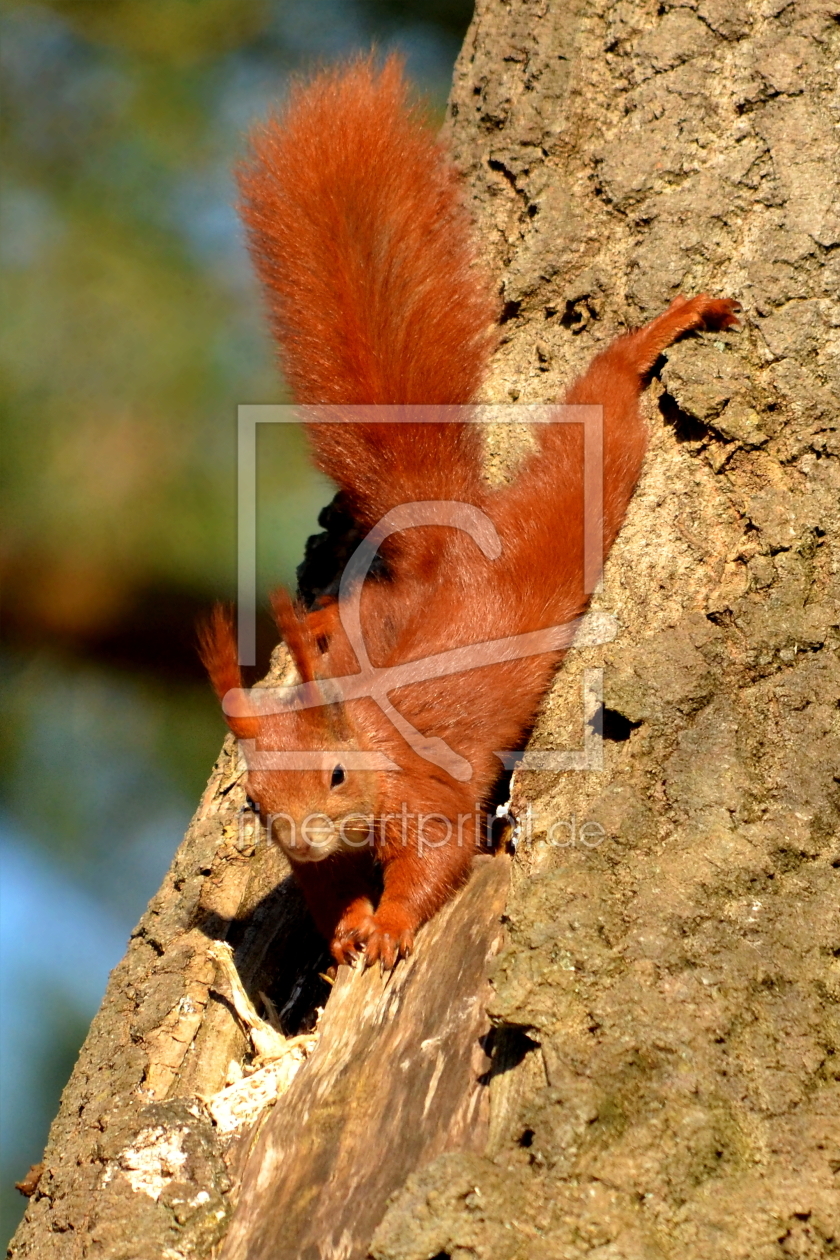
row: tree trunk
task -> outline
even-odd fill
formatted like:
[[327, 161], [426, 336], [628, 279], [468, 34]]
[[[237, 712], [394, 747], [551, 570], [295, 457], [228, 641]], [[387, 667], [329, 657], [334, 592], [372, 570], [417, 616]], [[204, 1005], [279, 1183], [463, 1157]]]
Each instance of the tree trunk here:
[[[277, 852], [254, 844], [231, 750], [224, 751], [187, 838], [114, 975], [50, 1134], [44, 1174], [11, 1250], [14, 1256], [128, 1258], [273, 1255], [420, 1260], [431, 1257], [770, 1260], [838, 1254], [840, 1123], [837, 1084], [838, 923], [838, 530], [840, 526], [837, 417], [838, 219], [832, 104], [840, 42], [839, 9], [818, 0], [692, 0], [668, 7], [651, 0], [480, 0], [456, 73], [448, 128], [492, 265], [504, 279], [504, 341], [487, 394], [493, 402], [553, 400], [603, 341], [657, 313], [679, 291], [738, 296], [746, 308], [741, 331], [693, 336], [668, 352], [646, 397], [652, 440], [644, 477], [594, 603], [619, 619], [616, 641], [570, 654], [545, 705], [532, 747], [579, 748], [583, 670], [604, 669], [604, 770], [556, 775], [516, 771], [512, 810], [520, 824], [504, 947], [492, 970], [489, 1090], [465, 1069], [465, 1046], [482, 1024], [449, 1019], [431, 999], [457, 974], [475, 999], [494, 945], [502, 869], [491, 862], [420, 939], [417, 958], [393, 982], [409, 1025], [375, 1022], [388, 993], [377, 975], [343, 977], [322, 1021], [322, 1041], [263, 1126], [225, 1129], [212, 1105], [247, 1046], [207, 951], [210, 936], [231, 939], [246, 989], [269, 991], [288, 1031], [306, 1030], [322, 996], [319, 947]], [[457, 1121], [423, 1113], [431, 1082], [426, 1045], [439, 1026], [444, 1045], [440, 1096]], [[404, 1058], [418, 1083], [388, 1112]], [[223, 1242], [243, 1169], [244, 1187], [226, 1246]]]

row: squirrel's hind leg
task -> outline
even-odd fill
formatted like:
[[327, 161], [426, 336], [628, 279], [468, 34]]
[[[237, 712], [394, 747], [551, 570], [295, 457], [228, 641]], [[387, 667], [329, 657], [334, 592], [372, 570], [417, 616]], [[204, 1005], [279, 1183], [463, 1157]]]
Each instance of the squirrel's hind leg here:
[[644, 376], [652, 367], [660, 353], [686, 332], [701, 328], [725, 330], [738, 324], [736, 312], [741, 310], [740, 302], [730, 299], [715, 299], [706, 294], [701, 294], [689, 299], [679, 294], [664, 312], [646, 325], [614, 343], [616, 349], [620, 349], [626, 354], [632, 368], [640, 376]]

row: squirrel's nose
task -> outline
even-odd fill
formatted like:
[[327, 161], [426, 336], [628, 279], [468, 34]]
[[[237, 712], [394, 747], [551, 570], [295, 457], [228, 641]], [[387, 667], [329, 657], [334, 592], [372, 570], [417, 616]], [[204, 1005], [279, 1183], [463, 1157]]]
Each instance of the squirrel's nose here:
[[336, 827], [308, 827], [304, 833], [298, 833], [298, 844], [305, 853], [308, 860], [318, 860], [334, 850], [337, 846], [338, 840]]
[[318, 861], [335, 851], [339, 843], [338, 831], [334, 823], [324, 814], [298, 822], [287, 815], [278, 815], [272, 819], [272, 837], [284, 850], [292, 860], [302, 862]]

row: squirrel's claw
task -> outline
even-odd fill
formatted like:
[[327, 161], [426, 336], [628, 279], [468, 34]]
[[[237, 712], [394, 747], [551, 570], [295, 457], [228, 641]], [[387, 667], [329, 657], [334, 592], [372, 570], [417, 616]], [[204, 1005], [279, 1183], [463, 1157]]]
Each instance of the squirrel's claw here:
[[400, 907], [391, 905], [373, 915], [368, 915], [363, 923], [357, 923], [338, 934], [331, 944], [331, 952], [338, 963], [352, 965], [362, 956], [365, 968], [379, 962], [382, 970], [392, 970], [401, 958], [407, 958], [412, 951], [414, 942], [414, 927], [409, 923], [410, 915]]
[[725, 330], [740, 324], [736, 314], [743, 309], [741, 303], [733, 299], [713, 299], [706, 294], [702, 294], [693, 300], [704, 327], [711, 330]]
[[357, 933], [352, 933], [333, 940], [330, 947], [330, 951], [336, 962], [340, 965], [353, 966], [364, 953], [364, 944], [358, 938]]
[[392, 970], [401, 958], [408, 958], [413, 948], [413, 932], [406, 929], [397, 935], [375, 928], [365, 943], [364, 954], [364, 964], [366, 968], [371, 966], [378, 961], [383, 972]]

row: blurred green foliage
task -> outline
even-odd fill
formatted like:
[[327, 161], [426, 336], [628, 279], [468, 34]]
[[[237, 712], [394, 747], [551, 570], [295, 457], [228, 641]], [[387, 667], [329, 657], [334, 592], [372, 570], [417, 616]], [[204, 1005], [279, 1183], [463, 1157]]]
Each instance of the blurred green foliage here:
[[[114, 615], [130, 586], [143, 582], [199, 584], [209, 592], [232, 589], [236, 402], [283, 398], [260, 325], [260, 301], [249, 279], [231, 205], [234, 195], [228, 172], [239, 139], [237, 121], [218, 118], [223, 66], [194, 58], [249, 35], [266, 6], [210, 3], [73, 3], [63, 0], [50, 7], [73, 21], [46, 27], [45, 11], [26, 4], [6, 14], [3, 44], [5, 82], [3, 232], [5, 326], [0, 359], [3, 387], [6, 528], [3, 561], [31, 619], [71, 625]], [[299, 434], [292, 427], [277, 436], [288, 471], [306, 476]], [[305, 529], [298, 529], [280, 563], [287, 580]], [[88, 43], [79, 32], [89, 29], [116, 48]], [[147, 56], [165, 35], [167, 58]], [[193, 28], [187, 10], [205, 15]]]
[[267, 0], [144, 0], [140, 3], [136, 0], [47, 0], [47, 5], [87, 39], [124, 51], [141, 54], [166, 62], [183, 65], [228, 51], [248, 41], [267, 25], [271, 17], [271, 8]]

